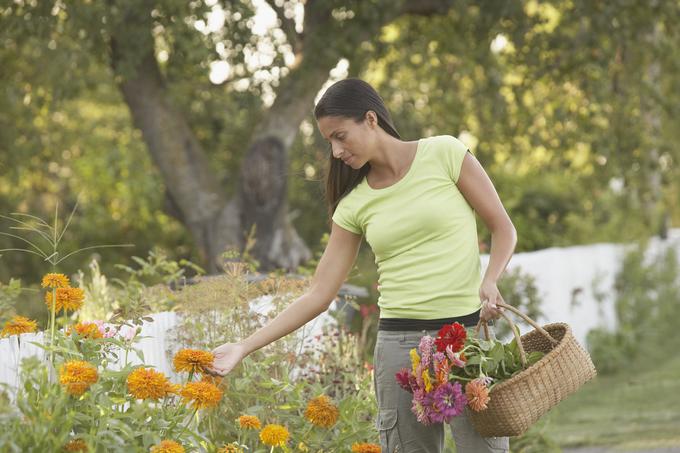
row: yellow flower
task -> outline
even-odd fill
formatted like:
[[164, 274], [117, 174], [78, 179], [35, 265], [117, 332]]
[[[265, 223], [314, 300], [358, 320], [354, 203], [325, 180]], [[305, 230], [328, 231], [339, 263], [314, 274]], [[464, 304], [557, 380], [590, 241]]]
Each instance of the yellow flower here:
[[10, 320], [6, 322], [0, 334], [0, 338], [7, 335], [19, 335], [19, 334], [35, 332], [37, 328], [37, 322], [28, 318], [22, 316], [16, 315]]
[[149, 368], [140, 367], [132, 371], [128, 376], [126, 381], [129, 393], [137, 399], [149, 399], [156, 400], [164, 397], [178, 390], [168, 379], [164, 374]]
[[184, 400], [193, 402], [193, 406], [198, 409], [213, 407], [217, 405], [221, 399], [224, 392], [216, 386], [208, 382], [198, 381], [200, 382], [189, 382], [181, 389], [181, 395]]
[[218, 450], [218, 453], [244, 453], [244, 451], [238, 444], [234, 443], [230, 443]]
[[468, 404], [473, 411], [480, 411], [487, 408], [487, 404], [490, 400], [488, 387], [481, 382], [475, 380], [467, 383], [465, 387], [465, 391], [468, 402]]
[[103, 336], [97, 325], [91, 322], [84, 322], [82, 323], [77, 323], [71, 328], [67, 330], [67, 335], [71, 335], [73, 331], [83, 338], [94, 339], [102, 338]]
[[352, 453], [381, 453], [381, 448], [379, 445], [368, 443], [354, 443], [352, 446]]
[[85, 361], [73, 360], [74, 361], [69, 361], [60, 367], [60, 383], [65, 386], [68, 393], [75, 396], [80, 396], [93, 384], [97, 381], [98, 377], [97, 370], [94, 366]]
[[337, 407], [333, 405], [327, 395], [322, 395], [311, 400], [308, 404], [304, 414], [305, 418], [315, 425], [326, 428], [332, 427], [337, 421], [339, 414]]
[[150, 452], [153, 453], [184, 453], [185, 449], [178, 443], [174, 441], [170, 440], [163, 440], [158, 444], [151, 447]]
[[409, 352], [412, 363], [413, 372], [417, 374], [417, 368], [420, 363], [420, 356], [419, 356], [416, 348], [412, 348]]
[[88, 452], [88, 447], [84, 440], [80, 439], [73, 439], [63, 446], [64, 450], [68, 452]]
[[241, 428], [252, 429], [261, 429], [261, 422], [257, 416], [245, 415], [241, 415], [237, 420]]
[[[58, 312], [62, 310], [69, 311], [76, 311], [82, 307], [84, 299], [84, 290], [80, 288], [64, 287], [56, 288], [55, 312]], [[53, 296], [51, 291], [46, 292], [44, 297], [45, 303], [49, 310], [52, 310]]]
[[431, 379], [429, 373], [429, 369], [425, 369], [422, 373], [422, 376], [425, 387], [426, 392], [430, 392], [432, 388], [432, 386]]
[[302, 452], [309, 452], [309, 448], [303, 443], [305, 442], [300, 442], [298, 445], [297, 449]]
[[56, 288], [62, 287], [66, 287], [70, 285], [69, 279], [66, 275], [59, 273], [49, 273], [44, 275], [42, 279], [42, 286], [43, 288], [47, 287]]
[[177, 372], [185, 371], [190, 372], [201, 372], [212, 363], [214, 359], [214, 355], [210, 352], [192, 349], [182, 349], [176, 353], [173, 359], [173, 366]]
[[276, 424], [268, 424], [261, 430], [259, 435], [260, 439], [265, 445], [272, 446], [284, 446], [288, 439], [290, 435], [288, 431], [284, 426]]

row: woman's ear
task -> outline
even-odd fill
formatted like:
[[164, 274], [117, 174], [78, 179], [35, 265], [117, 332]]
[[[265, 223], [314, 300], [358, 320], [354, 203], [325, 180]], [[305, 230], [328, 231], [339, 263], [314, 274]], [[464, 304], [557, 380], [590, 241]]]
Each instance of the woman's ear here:
[[371, 110], [368, 110], [365, 115], [365, 119], [368, 123], [369, 126], [373, 127], [378, 126], [378, 120], [377, 116], [375, 112]]

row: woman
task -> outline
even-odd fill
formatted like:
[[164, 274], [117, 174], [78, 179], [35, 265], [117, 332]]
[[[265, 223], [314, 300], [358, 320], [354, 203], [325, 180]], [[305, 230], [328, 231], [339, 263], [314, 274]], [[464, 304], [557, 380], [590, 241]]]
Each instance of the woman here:
[[[381, 98], [369, 84], [359, 79], [351, 78], [337, 82], [327, 89], [314, 111], [319, 131], [331, 146], [330, 167], [326, 183], [329, 212], [333, 220], [329, 241], [316, 269], [310, 289], [264, 327], [240, 342], [223, 344], [214, 350], [215, 358], [211, 372], [221, 375], [228, 373], [248, 354], [294, 331], [328, 309], [354, 263], [363, 235], [372, 248], [378, 268], [381, 313], [374, 356], [374, 384], [378, 405], [377, 427], [383, 452], [438, 453], [443, 450], [444, 428], [442, 424], [426, 425], [419, 422], [411, 409], [411, 394], [398, 387], [394, 373], [410, 365], [409, 350], [418, 346], [419, 340], [425, 333], [435, 337], [440, 327], [457, 321], [468, 327], [475, 326], [480, 318], [490, 321], [489, 332], [493, 336], [493, 322], [503, 310], [495, 305], [503, 301], [496, 284], [512, 254], [516, 243], [516, 232], [488, 176], [475, 158], [459, 140], [448, 135], [424, 138], [417, 141], [402, 141]], [[472, 428], [467, 410], [450, 423], [458, 453], [509, 451], [508, 437], [483, 438]], [[474, 212], [479, 214], [492, 233], [489, 265], [482, 279]]]

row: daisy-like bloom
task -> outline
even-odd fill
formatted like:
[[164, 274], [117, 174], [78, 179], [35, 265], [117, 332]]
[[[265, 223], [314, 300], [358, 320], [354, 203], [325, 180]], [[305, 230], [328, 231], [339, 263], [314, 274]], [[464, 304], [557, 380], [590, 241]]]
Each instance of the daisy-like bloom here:
[[478, 380], [474, 380], [467, 383], [465, 388], [465, 392], [470, 408], [475, 411], [480, 411], [487, 408], [487, 404], [490, 400], [488, 387], [482, 382]]
[[261, 429], [261, 423], [258, 417], [250, 415], [243, 415], [237, 418], [240, 428], [251, 429]]
[[158, 444], [150, 448], [150, 453], [184, 453], [185, 449], [178, 443], [172, 440], [163, 440]]
[[226, 445], [218, 450], [218, 453], [244, 453], [244, 451], [238, 444], [234, 442]]
[[203, 372], [207, 367], [211, 365], [214, 359], [214, 355], [210, 352], [192, 349], [182, 349], [176, 353], [173, 359], [173, 365], [176, 371], [180, 372], [184, 371], [189, 372]]
[[43, 276], [41, 285], [44, 289], [46, 287], [57, 288], [64, 287], [68, 287], [70, 283], [69, 279], [66, 275], [59, 273], [49, 273]]
[[9, 335], [19, 335], [19, 334], [35, 332], [37, 329], [37, 322], [28, 318], [22, 316], [16, 315], [10, 320], [6, 322], [0, 334], [0, 338]]
[[431, 363], [432, 357], [432, 353], [435, 345], [433, 336], [426, 335], [421, 338], [418, 348], [421, 356], [421, 359], [424, 364], [424, 366], [429, 367]]
[[265, 445], [270, 446], [284, 446], [288, 440], [290, 436], [289, 432], [284, 426], [276, 424], [268, 424], [261, 430], [259, 435], [260, 439]]
[[87, 445], [84, 440], [80, 439], [73, 439], [63, 446], [64, 450], [68, 452], [89, 452]]
[[74, 331], [81, 337], [91, 339], [95, 339], [102, 338], [102, 334], [98, 327], [95, 323], [91, 322], [83, 322], [81, 323], [76, 323], [72, 328], [67, 330], [67, 335], [71, 335]]
[[[55, 312], [58, 312], [62, 310], [69, 311], [76, 311], [82, 307], [84, 299], [84, 290], [80, 288], [64, 287], [56, 288]], [[52, 310], [53, 296], [54, 298], [52, 291], [46, 292], [44, 297], [45, 303], [49, 310]]]
[[438, 351], [446, 351], [447, 346], [451, 345], [454, 353], [460, 351], [463, 347], [467, 336], [467, 332], [464, 326], [457, 322], [445, 325], [438, 331], [438, 335], [434, 342]]
[[60, 379], [60, 383], [65, 386], [68, 393], [75, 396], [80, 396], [93, 384], [98, 380], [97, 368], [85, 361], [73, 360], [67, 362], [61, 366], [59, 371]]
[[224, 392], [216, 386], [208, 382], [198, 381], [200, 382], [189, 382], [182, 388], [180, 393], [183, 399], [188, 402], [192, 402], [194, 407], [198, 409], [214, 407], [219, 403]]
[[417, 369], [419, 364], [420, 364], [420, 356], [419, 356], [416, 348], [414, 348], [409, 351], [410, 357], [412, 364], [412, 368], [414, 373], [417, 373]]
[[381, 453], [381, 448], [379, 445], [370, 443], [353, 443], [351, 452], [356, 453]]
[[339, 415], [338, 409], [331, 401], [329, 397], [325, 395], [320, 396], [312, 399], [308, 404], [304, 414], [305, 418], [315, 425], [320, 427], [329, 428], [333, 426], [337, 422]]
[[448, 382], [437, 388], [433, 393], [433, 401], [432, 408], [434, 409], [431, 414], [432, 420], [437, 423], [442, 422], [448, 423], [452, 418], [461, 414], [464, 410], [466, 402], [466, 398], [462, 390], [462, 386], [457, 382]]
[[157, 400], [177, 391], [179, 389], [172, 384], [164, 374], [153, 369], [140, 367], [132, 371], [127, 377], [126, 381], [129, 393], [137, 399], [144, 399]]

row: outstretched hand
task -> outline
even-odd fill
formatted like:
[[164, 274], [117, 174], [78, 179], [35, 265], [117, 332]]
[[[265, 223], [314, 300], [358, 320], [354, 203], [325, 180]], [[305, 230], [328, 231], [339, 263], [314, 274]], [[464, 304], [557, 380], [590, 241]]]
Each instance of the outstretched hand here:
[[241, 343], [226, 343], [212, 350], [212, 352], [215, 358], [211, 366], [207, 367], [205, 370], [208, 374], [218, 376], [225, 376], [249, 354], [246, 349]]
[[504, 301], [497, 287], [495, 282], [485, 280], [482, 283], [479, 292], [480, 297], [482, 301], [482, 308], [480, 314], [480, 319], [487, 321], [497, 319], [501, 317], [501, 313], [506, 310], [502, 307], [497, 306], [497, 302], [504, 303]]

